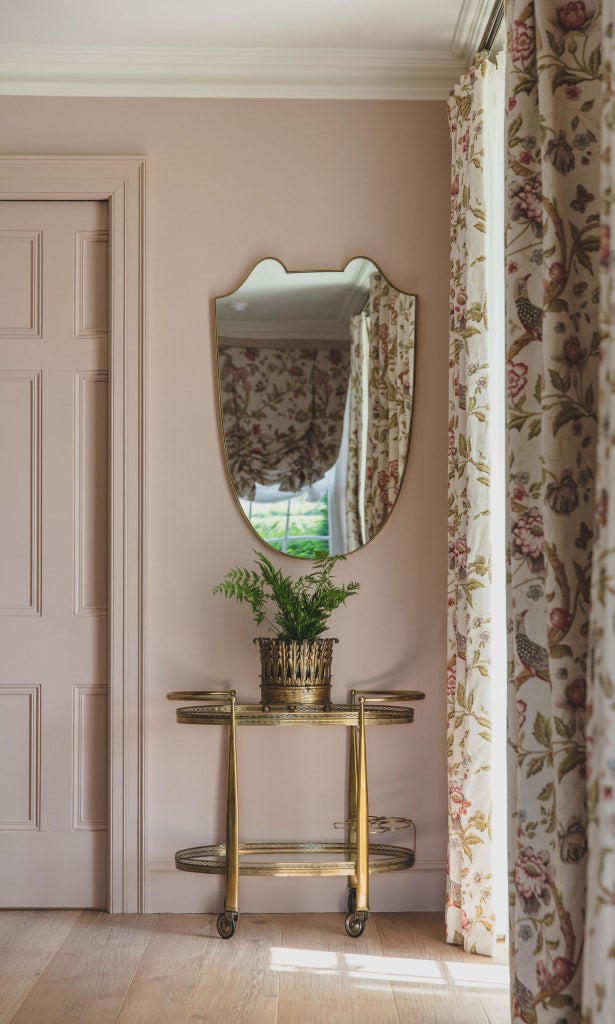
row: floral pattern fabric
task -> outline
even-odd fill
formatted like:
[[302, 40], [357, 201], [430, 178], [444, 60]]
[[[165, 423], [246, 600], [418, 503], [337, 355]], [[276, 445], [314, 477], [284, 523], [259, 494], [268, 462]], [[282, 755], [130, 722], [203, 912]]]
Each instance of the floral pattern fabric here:
[[277, 485], [281, 491], [296, 492], [320, 479], [337, 460], [341, 441], [349, 375], [349, 351], [338, 348], [278, 348], [222, 345], [219, 352], [222, 423], [231, 478], [239, 497], [254, 499], [255, 484]]
[[508, 0], [507, 129], [507, 385], [510, 654], [509, 691], [509, 743], [511, 952], [513, 1020], [533, 1024], [581, 1022], [587, 842], [586, 793], [586, 707], [597, 422], [596, 392], [599, 348], [598, 305], [599, 190], [600, 14], [598, 3]]
[[416, 296], [396, 291], [379, 272], [370, 276], [370, 313], [353, 317], [350, 324], [351, 344], [348, 462], [346, 498], [346, 513], [349, 550], [354, 550], [374, 537], [387, 520], [399, 493], [407, 459], [410, 437], [414, 382]]
[[367, 382], [365, 378], [369, 348], [369, 335], [368, 318], [364, 313], [352, 317], [350, 324], [351, 343], [350, 356], [350, 384], [349, 407], [348, 450], [346, 487], [346, 528], [349, 552], [362, 546], [365, 541], [365, 461], [367, 396], [366, 391]]
[[486, 98], [498, 71], [482, 53], [449, 100], [449, 118], [452, 146], [449, 397], [448, 520], [449, 524], [447, 741], [448, 783], [448, 864], [446, 922], [447, 941], [465, 946], [465, 950], [493, 956], [495, 940], [492, 831], [492, 708], [491, 649], [492, 600], [491, 579], [492, 553], [490, 525], [491, 505], [491, 456], [489, 348], [495, 341], [489, 336], [487, 313], [487, 235], [488, 201], [487, 134], [491, 129], [485, 115]]
[[603, 0], [603, 100], [602, 117], [600, 291], [601, 342], [599, 366], [599, 420], [596, 485], [597, 503], [594, 530], [590, 648], [592, 655], [589, 668], [586, 735], [587, 757], [588, 860], [583, 983], [584, 1021], [588, 1024], [604, 1024], [612, 1019], [615, 1002], [615, 515], [612, 507], [615, 499], [615, 256], [610, 239], [615, 238], [615, 159], [612, 149], [615, 132], [615, 0]]
[[413, 401], [416, 298], [412, 295], [397, 291], [380, 273], [373, 273], [370, 279], [369, 351], [367, 388], [368, 406], [367, 443], [365, 467], [365, 544], [375, 536], [388, 518], [398, 495], [405, 468], [409, 444]]

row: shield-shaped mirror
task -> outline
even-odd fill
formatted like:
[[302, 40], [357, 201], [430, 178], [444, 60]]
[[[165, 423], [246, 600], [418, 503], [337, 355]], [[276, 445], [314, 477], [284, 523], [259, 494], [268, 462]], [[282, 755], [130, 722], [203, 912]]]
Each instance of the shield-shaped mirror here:
[[289, 272], [278, 259], [262, 259], [235, 290], [215, 300], [218, 378], [222, 431], [230, 480], [241, 509], [253, 530], [274, 549], [301, 558], [312, 558], [318, 552], [347, 555], [370, 541], [386, 524], [400, 492], [408, 455], [414, 390], [416, 296], [398, 290], [369, 258], [355, 258], [341, 271]]

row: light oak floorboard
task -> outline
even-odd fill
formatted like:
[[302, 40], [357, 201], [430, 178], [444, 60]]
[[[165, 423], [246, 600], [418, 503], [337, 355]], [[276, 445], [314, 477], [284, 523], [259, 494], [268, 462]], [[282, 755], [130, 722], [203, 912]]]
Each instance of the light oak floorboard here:
[[118, 1024], [186, 1024], [190, 1011], [203, 965], [208, 951], [209, 938], [213, 932], [215, 918], [210, 915], [179, 915], [161, 914], [139, 964], [117, 1019]]
[[[350, 999], [326, 1000], [279, 1000], [278, 1024], [399, 1024], [399, 1019], [394, 1002], [377, 997], [365, 997], [356, 993]], [[415, 1018], [415, 1024], [419, 1023], [419, 1018]]]
[[216, 1024], [231, 1020], [235, 1024], [277, 1024], [278, 996], [278, 974], [271, 970], [271, 949], [281, 944], [280, 918], [276, 915], [241, 914], [235, 936], [227, 941], [219, 937], [215, 927], [215, 917], [211, 918], [210, 938], [207, 953], [188, 1020], [189, 1024]]
[[511, 1015], [510, 1002], [508, 992], [505, 995], [502, 993], [493, 996], [489, 995], [486, 996], [481, 994], [480, 999], [482, 1005], [490, 1024], [511, 1024]]
[[114, 1024], [157, 920], [157, 916], [117, 915], [84, 911], [71, 930], [68, 936], [32, 989], [13, 1019], [13, 1024]]
[[0, 911], [0, 1024], [223, 1024], [345, 1024], [359, 1020], [375, 1024], [510, 1024], [506, 949], [500, 946], [494, 959], [473, 956], [444, 942], [442, 914], [371, 914], [364, 935], [355, 941], [344, 934], [344, 914], [241, 915], [234, 938], [225, 942], [217, 935], [215, 915], [111, 915], [88, 911]]
[[39, 911], [6, 911], [0, 914], [0, 1024], [9, 1024], [44, 969], [66, 938], [82, 911], [77, 910], [37, 912]]
[[480, 957], [467, 953], [460, 947], [447, 944], [444, 940], [444, 926], [441, 914], [377, 914], [375, 920], [385, 957], [391, 958], [392, 976], [395, 972], [395, 960], [398, 960], [399, 977], [392, 977], [391, 983], [400, 1023], [441, 1024], [510, 1024], [510, 1014], [507, 963], [509, 958], [504, 944], [497, 944], [495, 958]]
[[[300, 1003], [313, 1007], [322, 1006], [314, 1021], [352, 1021], [352, 1008], [369, 1004], [371, 1016], [364, 1015], [361, 1008], [362, 1019], [373, 1021], [377, 1024], [398, 1020], [390, 982], [381, 972], [382, 949], [377, 930], [369, 919], [363, 936], [357, 939], [348, 937], [344, 928], [344, 914], [288, 915], [282, 916], [282, 941], [280, 950], [274, 951], [273, 963], [280, 976], [280, 1020], [293, 1021], [292, 1011], [297, 1009]], [[325, 1011], [334, 1014], [327, 1019]], [[299, 1020], [310, 1019], [300, 1015]]]

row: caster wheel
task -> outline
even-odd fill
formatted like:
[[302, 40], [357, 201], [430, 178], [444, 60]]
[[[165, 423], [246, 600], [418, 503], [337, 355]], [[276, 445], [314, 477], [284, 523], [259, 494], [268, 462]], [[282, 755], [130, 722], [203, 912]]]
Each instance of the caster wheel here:
[[217, 919], [216, 925], [218, 933], [222, 939], [230, 939], [235, 934], [236, 926], [236, 918], [233, 916], [226, 913], [221, 913]]
[[350, 887], [348, 891], [348, 911], [350, 915], [356, 913], [357, 899], [356, 887]]
[[349, 937], [356, 938], [360, 937], [363, 933], [365, 928], [366, 918], [358, 913], [349, 913], [345, 919], [345, 930]]

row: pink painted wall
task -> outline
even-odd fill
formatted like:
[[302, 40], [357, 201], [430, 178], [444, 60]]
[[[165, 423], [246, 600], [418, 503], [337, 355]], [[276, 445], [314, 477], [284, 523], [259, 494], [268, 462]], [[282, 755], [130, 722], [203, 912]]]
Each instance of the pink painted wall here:
[[[147, 572], [148, 910], [220, 910], [223, 892], [218, 878], [176, 872], [172, 866], [174, 849], [221, 839], [224, 791], [220, 778], [226, 743], [221, 730], [176, 726], [173, 707], [164, 698], [167, 689], [236, 687], [243, 700], [258, 699], [258, 674], [249, 612], [210, 594], [230, 565], [249, 561], [255, 540], [236, 507], [225, 476], [218, 421], [211, 320], [213, 296], [228, 291], [260, 256], [276, 255], [291, 269], [341, 268], [353, 255], [369, 255], [395, 284], [418, 294], [418, 346], [413, 434], [405, 484], [391, 521], [369, 547], [349, 557], [342, 574], [363, 583], [361, 595], [335, 614], [332, 632], [342, 640], [335, 652], [334, 697], [344, 701], [351, 686], [421, 688], [428, 694], [411, 727], [373, 729], [368, 735], [371, 809], [374, 813], [412, 815], [418, 828], [417, 867], [412, 871], [373, 878], [372, 909], [439, 909], [443, 901], [446, 830], [445, 715], [446, 431], [449, 146], [445, 102], [378, 102], [76, 99], [2, 97], [0, 101], [3, 152], [17, 154], [144, 154], [148, 160], [148, 541]], [[346, 737], [342, 729], [244, 730], [239, 734], [241, 835], [243, 839], [339, 838], [332, 825], [344, 815]], [[345, 880], [335, 879], [241, 879], [240, 908], [266, 911], [343, 909]]]

